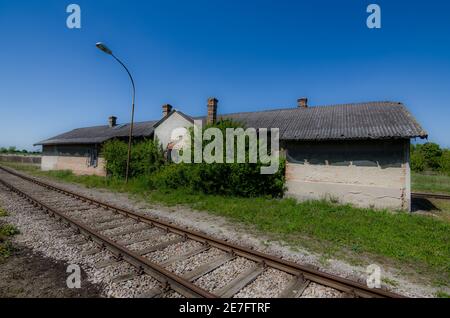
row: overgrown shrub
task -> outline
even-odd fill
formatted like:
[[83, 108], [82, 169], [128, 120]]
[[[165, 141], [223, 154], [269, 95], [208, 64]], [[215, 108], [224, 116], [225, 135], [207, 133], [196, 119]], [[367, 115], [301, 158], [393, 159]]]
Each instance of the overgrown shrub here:
[[130, 164], [130, 168], [131, 176], [135, 177], [140, 176], [147, 175], [151, 174], [159, 169], [164, 163], [164, 158], [163, 153], [161, 147], [157, 141], [149, 140], [145, 140], [145, 141], [137, 143], [132, 147], [131, 157]]
[[[132, 147], [130, 162], [130, 177], [136, 177], [151, 174], [160, 168], [164, 163], [163, 153], [157, 141], [149, 139], [132, 144]], [[128, 143], [116, 139], [106, 142], [103, 147], [102, 154], [106, 161], [106, 168], [108, 175], [119, 178], [125, 177], [126, 171], [126, 166], [128, 151]]]
[[103, 146], [102, 151], [102, 155], [106, 161], [106, 165], [105, 167], [108, 175], [115, 177], [119, 177], [121, 178], [125, 176], [126, 170], [126, 165], [128, 149], [126, 143], [119, 140], [115, 139], [106, 142]]
[[280, 158], [280, 166], [278, 171], [274, 174], [260, 175], [260, 164], [239, 163], [229, 164], [223, 164], [215, 163], [211, 164], [203, 163], [200, 164], [190, 163], [171, 164], [167, 165], [150, 177], [153, 187], [172, 189], [179, 189], [183, 188], [193, 192], [201, 192], [207, 194], [216, 194], [249, 197], [265, 196], [278, 197], [282, 196], [284, 189], [284, 181], [285, 161]]
[[[274, 174], [261, 175], [262, 162], [252, 163], [195, 163], [165, 164], [162, 148], [157, 141], [147, 140], [134, 144], [132, 148], [130, 167], [130, 176], [135, 178], [148, 177], [151, 186], [166, 189], [176, 189], [181, 188], [196, 192], [211, 194], [233, 195], [247, 197], [266, 196], [279, 197], [284, 193], [284, 178], [285, 162], [281, 157], [278, 171]], [[118, 178], [124, 178], [126, 170], [127, 144], [123, 141], [112, 140], [104, 144], [102, 154], [106, 161], [106, 168], [108, 175]], [[225, 137], [227, 128], [245, 128], [238, 123], [229, 120], [225, 120], [212, 125], [207, 125], [204, 129], [212, 127], [220, 129]], [[246, 143], [246, 157], [248, 157], [248, 143]], [[203, 141], [203, 148], [210, 142]], [[226, 154], [224, 142], [224, 159]], [[238, 143], [235, 139], [235, 149]]]
[[[281, 157], [278, 171], [274, 174], [261, 175], [261, 168], [264, 165], [260, 162], [254, 163], [189, 163], [172, 164], [165, 166], [158, 172], [151, 177], [155, 187], [172, 189], [181, 188], [208, 194], [217, 194], [249, 197], [266, 196], [278, 197], [283, 195], [284, 189], [284, 180], [285, 162]], [[213, 127], [220, 129], [224, 137], [227, 128], [245, 128], [238, 123], [229, 120], [225, 120], [212, 125], [207, 125], [204, 130]], [[246, 156], [244, 157], [248, 158], [248, 143], [246, 143]], [[204, 140], [202, 151], [209, 142]], [[226, 153], [225, 142], [223, 152], [225, 158]], [[191, 129], [191, 144], [194, 145]], [[235, 149], [237, 143], [235, 139]]]
[[196, 165], [191, 164], [181, 163], [179, 164], [169, 164], [163, 167], [157, 172], [150, 177], [152, 185], [155, 187], [165, 189], [171, 189], [184, 188], [192, 190], [194, 182], [194, 178], [198, 175], [195, 172]]

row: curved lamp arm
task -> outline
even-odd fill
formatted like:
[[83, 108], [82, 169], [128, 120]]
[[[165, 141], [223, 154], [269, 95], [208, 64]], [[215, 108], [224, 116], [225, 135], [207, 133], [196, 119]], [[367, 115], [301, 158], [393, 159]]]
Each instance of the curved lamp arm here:
[[134, 118], [135, 98], [135, 87], [134, 80], [130, 72], [123, 62], [118, 59], [106, 45], [100, 42], [98, 42], [97, 44], [96, 42], [96, 47], [105, 53], [112, 56], [126, 71], [129, 76], [130, 80], [131, 80], [133, 92], [132, 97], [132, 104], [131, 121], [129, 135], [128, 150], [126, 170], [126, 176], [125, 180], [126, 184], [128, 182], [129, 174], [130, 160], [131, 154], [132, 138], [134, 122]]

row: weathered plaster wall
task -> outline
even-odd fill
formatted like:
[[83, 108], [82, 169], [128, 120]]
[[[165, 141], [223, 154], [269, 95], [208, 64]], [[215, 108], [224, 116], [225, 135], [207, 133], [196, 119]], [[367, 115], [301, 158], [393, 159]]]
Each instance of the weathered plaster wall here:
[[[402, 140], [400, 141], [328, 143], [317, 143], [311, 148], [309, 144], [291, 143], [286, 145], [288, 161], [286, 167], [287, 195], [295, 197], [301, 200], [326, 198], [338, 200], [343, 203], [351, 203], [357, 206], [366, 207], [388, 208], [410, 210], [410, 204], [409, 141]], [[295, 153], [292, 149], [296, 149], [295, 158], [290, 157], [288, 153]], [[302, 149], [309, 149], [303, 152]]]
[[156, 128], [154, 133], [156, 138], [158, 139], [162, 146], [165, 151], [168, 144], [172, 141], [174, 141], [179, 137], [186, 133], [186, 129], [194, 125], [189, 121], [179, 114], [175, 112], [168, 118], [158, 126]]
[[105, 159], [98, 157], [98, 164], [96, 167], [88, 166], [88, 157], [57, 156], [42, 156], [41, 168], [43, 171], [56, 170], [71, 170], [74, 174], [79, 175], [91, 175], [106, 176], [105, 163]]

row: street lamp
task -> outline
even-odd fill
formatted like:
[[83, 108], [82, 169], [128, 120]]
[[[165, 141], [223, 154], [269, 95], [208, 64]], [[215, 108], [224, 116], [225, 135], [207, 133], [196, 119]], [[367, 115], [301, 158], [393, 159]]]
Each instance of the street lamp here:
[[128, 74], [131, 81], [133, 91], [132, 96], [132, 104], [131, 121], [129, 133], [128, 150], [127, 160], [126, 171], [126, 176], [125, 181], [127, 184], [129, 175], [129, 169], [131, 153], [132, 139], [134, 120], [135, 97], [135, 86], [133, 78], [131, 74], [127, 68], [112, 52], [107, 46], [100, 42], [98, 42], [97, 44], [96, 42], [96, 47], [105, 53], [112, 56], [115, 60], [121, 64]]

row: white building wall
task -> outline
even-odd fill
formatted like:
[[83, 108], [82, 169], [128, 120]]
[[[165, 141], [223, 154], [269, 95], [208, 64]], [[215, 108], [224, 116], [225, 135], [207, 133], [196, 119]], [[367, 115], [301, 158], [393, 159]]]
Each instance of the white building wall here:
[[163, 122], [155, 128], [154, 134], [162, 146], [163, 150], [165, 150], [170, 142], [175, 141], [180, 137], [187, 133], [187, 128], [194, 126], [191, 122], [176, 112], [175, 112]]

